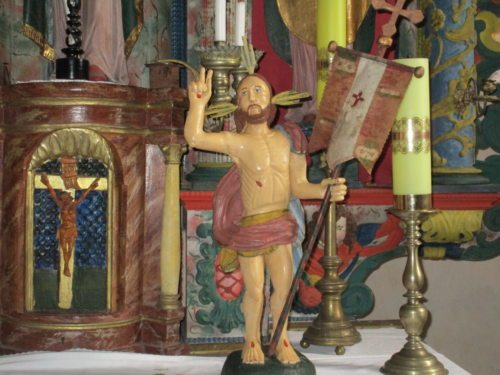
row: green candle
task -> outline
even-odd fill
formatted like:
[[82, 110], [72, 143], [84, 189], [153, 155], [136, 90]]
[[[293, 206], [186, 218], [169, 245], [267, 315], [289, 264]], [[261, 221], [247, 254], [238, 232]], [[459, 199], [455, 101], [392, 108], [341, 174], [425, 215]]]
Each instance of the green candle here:
[[347, 0], [317, 0], [317, 34], [316, 41], [318, 66], [317, 79], [317, 103], [319, 104], [325, 88], [328, 76], [328, 68], [332, 55], [327, 50], [330, 42], [335, 41], [340, 47], [346, 47], [347, 21]]
[[392, 157], [393, 191], [394, 195], [427, 195], [432, 193], [431, 176], [431, 149], [430, 116], [429, 71], [428, 59], [422, 58], [412, 58], [396, 60], [402, 64], [413, 67], [421, 67], [425, 68], [425, 74], [420, 78], [413, 76], [399, 109], [392, 131], [392, 142], [393, 152]]

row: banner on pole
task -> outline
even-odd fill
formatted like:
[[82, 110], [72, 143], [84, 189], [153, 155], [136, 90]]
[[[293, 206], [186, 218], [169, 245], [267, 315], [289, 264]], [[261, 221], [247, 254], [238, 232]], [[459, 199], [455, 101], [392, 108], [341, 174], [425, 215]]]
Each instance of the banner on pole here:
[[397, 114], [398, 109], [415, 70], [399, 63], [345, 48], [337, 47], [334, 58], [330, 66], [329, 76], [320, 106], [309, 144], [309, 152], [315, 152], [327, 148], [327, 160], [329, 166], [332, 170], [341, 163], [356, 158], [370, 174], [381, 153]]

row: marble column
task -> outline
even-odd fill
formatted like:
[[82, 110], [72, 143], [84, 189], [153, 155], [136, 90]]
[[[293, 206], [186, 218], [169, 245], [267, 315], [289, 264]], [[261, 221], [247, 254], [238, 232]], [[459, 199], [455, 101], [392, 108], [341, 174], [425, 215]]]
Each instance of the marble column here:
[[165, 184], [165, 191], [163, 213], [163, 220], [161, 236], [160, 261], [161, 293], [160, 307], [165, 310], [176, 309], [180, 306], [179, 295], [180, 270], [181, 266], [181, 236], [180, 213], [180, 165], [182, 156], [187, 150], [187, 146], [179, 144], [170, 144], [162, 148], [165, 158], [166, 165]]
[[463, 0], [459, 1], [441, 0], [426, 0], [424, 9], [426, 17], [426, 31], [423, 46], [422, 56], [429, 56], [431, 79], [431, 101], [433, 164], [433, 172], [443, 174], [472, 174], [480, 172], [473, 165], [475, 161], [475, 134], [474, 121], [476, 117], [476, 112], [473, 105], [469, 105], [465, 112], [460, 115], [455, 106], [455, 95], [462, 89], [466, 88], [470, 79], [477, 77], [474, 61], [474, 49], [476, 45], [476, 32], [474, 28], [474, 19], [477, 8], [477, 0]]

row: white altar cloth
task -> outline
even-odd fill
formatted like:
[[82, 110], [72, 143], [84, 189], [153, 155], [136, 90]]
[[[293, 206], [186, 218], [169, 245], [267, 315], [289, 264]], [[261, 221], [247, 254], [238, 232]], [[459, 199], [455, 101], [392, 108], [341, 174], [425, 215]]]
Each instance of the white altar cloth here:
[[[62, 352], [33, 352], [10, 355], [0, 357], [0, 375], [75, 375], [191, 375], [219, 375], [226, 357], [202, 356], [168, 356], [132, 353], [80, 350], [69, 350]], [[317, 375], [330, 375], [357, 374], [361, 375], [380, 374], [379, 369], [393, 354], [401, 349], [405, 341], [405, 333], [402, 329], [390, 328], [359, 329], [363, 341], [351, 347], [346, 347], [346, 354], [340, 356], [335, 354], [333, 347], [311, 346], [307, 349], [302, 349], [298, 344], [302, 336], [302, 332], [290, 332], [290, 337], [295, 346], [315, 364]], [[465, 375], [470, 373], [461, 368], [442, 355], [427, 346], [428, 350], [435, 355], [448, 370], [450, 375]]]

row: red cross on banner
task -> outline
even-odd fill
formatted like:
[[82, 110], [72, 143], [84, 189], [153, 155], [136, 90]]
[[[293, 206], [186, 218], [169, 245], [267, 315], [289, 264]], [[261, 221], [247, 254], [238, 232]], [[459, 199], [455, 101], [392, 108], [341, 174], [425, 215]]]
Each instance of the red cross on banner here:
[[358, 94], [353, 94], [354, 102], [351, 106], [351, 107], [355, 107], [360, 101], [364, 101], [363, 94], [361, 90]]

